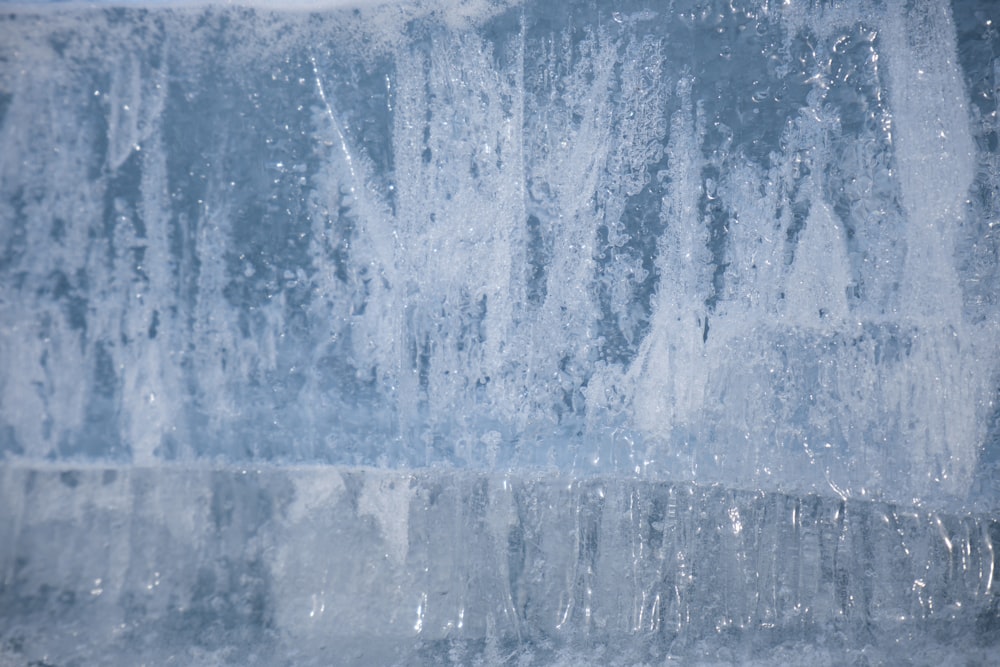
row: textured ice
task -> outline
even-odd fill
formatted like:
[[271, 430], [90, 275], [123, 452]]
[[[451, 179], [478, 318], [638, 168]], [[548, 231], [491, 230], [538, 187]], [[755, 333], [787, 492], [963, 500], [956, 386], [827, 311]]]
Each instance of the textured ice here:
[[6, 4], [0, 19], [0, 664], [245, 664], [805, 662], [816, 663], [987, 660], [1000, 634], [1000, 195], [998, 9], [988, 2], [633, 2], [439, 1], [207, 6], [183, 2]]
[[663, 664], [666, 660], [744, 662], [786, 652], [783, 662], [801, 664], [803, 650], [816, 652], [809, 664], [842, 664], [853, 660], [935, 662], [942, 652], [988, 662], [1000, 623], [991, 607], [1000, 525], [993, 519], [874, 502], [617, 478], [567, 481], [560, 475], [331, 467], [247, 469], [166, 468], [5, 469], [0, 496], [15, 525], [2, 525], [9, 563], [0, 612], [7, 659], [60, 658], [56, 664], [223, 663], [276, 665], [489, 663], [564, 664]]

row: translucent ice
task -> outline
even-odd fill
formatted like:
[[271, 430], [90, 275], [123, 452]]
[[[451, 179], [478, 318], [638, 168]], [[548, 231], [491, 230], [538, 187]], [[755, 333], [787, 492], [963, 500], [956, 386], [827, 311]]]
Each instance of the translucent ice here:
[[184, 2], [10, 4], [0, 20], [0, 545], [0, 658], [156, 660], [174, 650], [195, 661], [326, 663], [332, 636], [358, 662], [567, 661], [622, 655], [624, 660], [765, 660], [777, 650], [834, 662], [862, 654], [896, 660], [902, 638], [974, 652], [1000, 629], [995, 573], [1000, 545], [1000, 276], [997, 13], [990, 3], [740, 2], [310, 2], [219, 8]]

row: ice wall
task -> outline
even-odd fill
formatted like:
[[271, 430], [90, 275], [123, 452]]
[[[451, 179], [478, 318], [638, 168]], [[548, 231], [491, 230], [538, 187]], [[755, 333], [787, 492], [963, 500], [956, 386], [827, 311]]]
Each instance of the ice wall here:
[[817, 5], [645, 8], [571, 2], [554, 11], [529, 5], [434, 12], [432, 6], [395, 5], [316, 15], [226, 10], [81, 10], [5, 17], [2, 113], [3, 299], [2, 448], [8, 458], [155, 462], [167, 460], [310, 461], [396, 465], [557, 466], [582, 473], [609, 471], [900, 500], [967, 500], [985, 447], [996, 448], [996, 240], [991, 209], [994, 169], [995, 90], [964, 74], [951, 10], [934, 2], [909, 10]]
[[[45, 586], [89, 599], [76, 577], [83, 565], [21, 567], [60, 521], [45, 506], [107, 506], [110, 526], [144, 503], [143, 484], [180, 504], [185, 493], [225, 503], [230, 473], [261, 468], [300, 502], [345, 503], [343, 531], [392, 561], [384, 574], [414, 595], [392, 604], [428, 610], [420, 547], [433, 539], [409, 521], [452, 485], [483, 484], [484, 511], [467, 516], [458, 495], [445, 503], [451, 521], [493, 526], [488, 548], [514, 550], [498, 579], [480, 579], [461, 558], [434, 576], [476, 579], [478, 603], [449, 590], [440, 613], [405, 631], [445, 641], [468, 606], [470, 635], [545, 642], [565, 629], [594, 638], [657, 632], [652, 651], [729, 627], [813, 629], [849, 616], [857, 629], [895, 620], [977, 618], [997, 624], [993, 576], [1000, 495], [1000, 308], [997, 13], [989, 2], [885, 4], [858, 2], [441, 2], [326, 5], [321, 12], [147, 3], [142, 7], [14, 6], [0, 17], [0, 456], [12, 547], [0, 559], [6, 604], [15, 620], [56, 612]], [[298, 510], [278, 508], [266, 482], [267, 512], [237, 516], [231, 536], [217, 511], [185, 510], [193, 533], [208, 536], [191, 558], [228, 558], [247, 566], [172, 583], [176, 599], [231, 599], [242, 574], [266, 582], [270, 629], [295, 625], [280, 609], [303, 593], [273, 554], [250, 559], [232, 535], [293, 534]], [[726, 534], [756, 511], [761, 544], [779, 545], [815, 610], [781, 589], [789, 572], [759, 574], [717, 606], [708, 574], [684, 589], [685, 565], [715, 548], [683, 531]], [[105, 572], [89, 579], [116, 580], [113, 609], [142, 593], [143, 577]], [[534, 561], [525, 536], [556, 530], [576, 520], [572, 534]], [[685, 492], [701, 498], [681, 507], [676, 542], [664, 536], [666, 495]], [[168, 538], [123, 542], [122, 563], [141, 561]], [[861, 572], [885, 549], [898, 556], [869, 588]], [[148, 604], [150, 625], [190, 607], [162, 601]], [[909, 549], [909, 531], [935, 546], [924, 562]], [[635, 571], [627, 591], [611, 585], [626, 560]], [[801, 504], [816, 507], [815, 534], [801, 527]], [[563, 483], [566, 515], [543, 511]], [[322, 470], [319, 486], [296, 482], [295, 470]], [[613, 626], [597, 626], [586, 596]], [[385, 528], [383, 513], [411, 517]], [[857, 541], [846, 516], [861, 516]], [[731, 561], [753, 570], [735, 546]]]

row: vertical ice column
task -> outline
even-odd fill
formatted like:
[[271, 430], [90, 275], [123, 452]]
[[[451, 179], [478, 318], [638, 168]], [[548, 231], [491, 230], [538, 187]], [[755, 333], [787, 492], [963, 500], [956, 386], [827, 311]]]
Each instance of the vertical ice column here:
[[697, 127], [690, 92], [690, 81], [682, 80], [677, 87], [682, 104], [672, 119], [668, 149], [670, 188], [663, 202], [662, 215], [666, 218], [667, 232], [660, 244], [660, 278], [650, 333], [643, 342], [630, 371], [635, 386], [634, 406], [637, 425], [646, 431], [664, 433], [697, 417], [705, 395], [708, 372], [703, 343], [707, 332], [705, 302], [711, 282], [711, 266], [707, 248], [708, 231], [699, 219], [698, 202], [701, 195], [701, 160], [699, 156], [702, 131]]
[[[372, 287], [363, 311], [353, 315], [352, 331], [357, 340], [356, 357], [375, 368], [395, 395], [401, 432], [419, 431], [427, 418], [448, 429], [448, 421], [466, 418], [455, 406], [469, 405], [479, 385], [499, 382], [504, 367], [504, 348], [515, 305], [510, 297], [514, 228], [507, 222], [525, 218], [521, 201], [520, 86], [515, 76], [492, 66], [490, 44], [471, 36], [441, 40], [423, 48], [402, 48], [396, 55], [392, 120], [392, 145], [395, 174], [392, 198], [371, 188], [351, 187], [351, 198], [367, 198], [378, 205], [355, 206], [361, 230], [352, 250], [356, 262], [373, 255], [388, 277]], [[365, 168], [363, 151], [350, 169], [352, 179]], [[342, 159], [350, 159], [342, 133], [336, 142], [344, 146]], [[337, 125], [331, 109], [327, 116]]]
[[892, 138], [902, 202], [908, 219], [907, 250], [900, 297], [901, 319], [915, 331], [912, 351], [889, 387], [895, 388], [906, 443], [901, 441], [911, 464], [913, 490], [937, 488], [947, 494], [963, 495], [973, 472], [977, 448], [983, 437], [981, 422], [977, 417], [990, 371], [976, 352], [977, 331], [963, 320], [961, 291], [954, 258], [956, 236], [963, 221], [966, 199], [974, 178], [973, 148], [962, 75], [958, 62], [956, 34], [949, 7], [935, 2], [917, 2], [909, 11], [895, 5], [885, 27], [893, 127]]
[[904, 314], [930, 326], [942, 324], [958, 326], [961, 320], [961, 296], [953, 258], [956, 231], [964, 214], [964, 203], [974, 178], [973, 149], [961, 72], [958, 65], [955, 31], [948, 8], [925, 2], [906, 14], [898, 6], [888, 21], [886, 36], [889, 57], [890, 97], [893, 113], [893, 142], [903, 203], [913, 231], [907, 236], [907, 254], [903, 300]]

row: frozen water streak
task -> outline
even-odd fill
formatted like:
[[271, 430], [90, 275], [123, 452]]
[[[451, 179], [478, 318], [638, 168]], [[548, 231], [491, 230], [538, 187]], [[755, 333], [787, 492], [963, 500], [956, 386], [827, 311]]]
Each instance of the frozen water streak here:
[[531, 5], [479, 15], [384, 7], [312, 17], [232, 10], [84, 11], [6, 16], [2, 82], [3, 304], [1, 431], [7, 456], [137, 462], [198, 459], [530, 467], [552, 464], [582, 473], [626, 470], [754, 488], [813, 491], [890, 500], [995, 503], [969, 494], [996, 439], [996, 308], [984, 296], [997, 278], [990, 210], [969, 195], [995, 181], [984, 123], [972, 124], [952, 13], [928, 2], [907, 13], [846, 6], [803, 8], [617, 13], [608, 21], [580, 20], [575, 4], [551, 16]]

